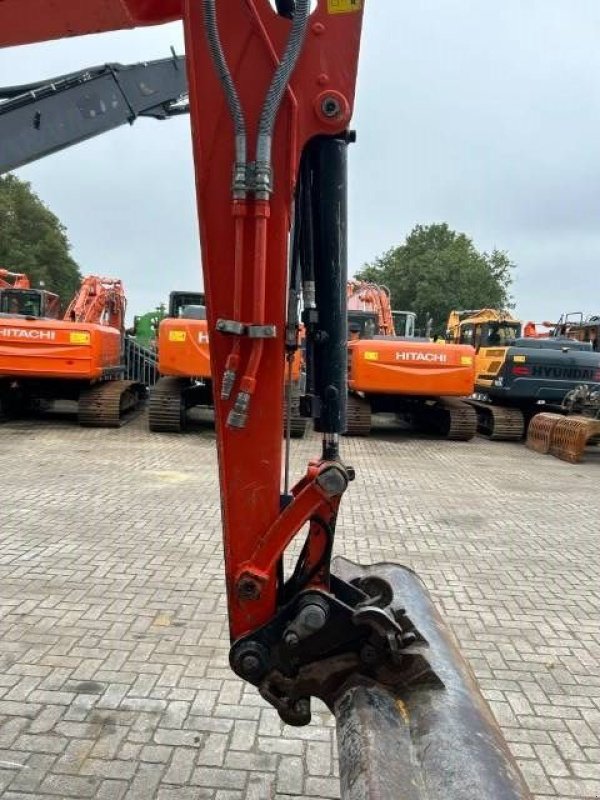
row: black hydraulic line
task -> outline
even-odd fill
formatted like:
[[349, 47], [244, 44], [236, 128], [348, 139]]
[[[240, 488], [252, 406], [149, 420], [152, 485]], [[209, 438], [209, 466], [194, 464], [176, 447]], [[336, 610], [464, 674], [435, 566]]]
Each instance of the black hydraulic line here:
[[128, 65], [108, 64], [83, 70], [48, 81], [16, 87], [0, 88], [0, 97], [7, 98], [0, 105], [0, 174], [9, 171], [128, 123], [132, 124], [139, 115], [162, 119], [188, 111], [183, 103], [188, 91], [184, 56]]
[[[471, 800], [531, 800], [531, 795], [502, 733], [479, 689], [471, 669], [461, 654], [456, 641], [435, 607], [423, 583], [410, 569], [391, 564], [363, 567], [337, 557], [332, 564], [333, 573], [346, 581], [377, 578], [386, 581], [393, 591], [393, 606], [403, 608], [407, 618], [418, 633], [418, 640], [399, 660], [396, 680], [391, 673], [388, 687], [363, 679], [348, 682], [333, 704], [337, 723], [342, 800]], [[435, 682], [411, 672], [418, 653], [424, 657], [439, 680]]]

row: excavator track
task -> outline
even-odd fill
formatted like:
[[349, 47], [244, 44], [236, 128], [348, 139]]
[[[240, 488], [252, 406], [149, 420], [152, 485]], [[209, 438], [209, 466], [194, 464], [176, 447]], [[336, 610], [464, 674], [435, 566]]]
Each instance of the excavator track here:
[[140, 410], [145, 394], [145, 387], [141, 384], [134, 381], [120, 380], [111, 380], [92, 387], [81, 394], [79, 400], [78, 417], [80, 425], [87, 427], [118, 428], [132, 419], [136, 411]]
[[345, 435], [350, 436], [368, 436], [371, 431], [371, 407], [369, 402], [365, 399], [356, 395], [350, 394], [347, 401], [347, 427]]
[[445, 439], [455, 441], [471, 441], [477, 432], [477, 418], [475, 410], [471, 406], [456, 398], [443, 397], [432, 404], [423, 405], [416, 417], [417, 425], [426, 431], [442, 435]]
[[181, 432], [185, 427], [185, 407], [183, 401], [183, 391], [188, 382], [174, 377], [161, 377], [156, 384], [151, 394], [149, 405], [149, 427], [152, 432]]
[[475, 409], [477, 417], [477, 432], [490, 440], [503, 441], [521, 441], [526, 433], [526, 421], [521, 409], [499, 406], [475, 400], [467, 400], [468, 404]]
[[[290, 434], [291, 438], [298, 439], [304, 438], [309, 426], [309, 421], [307, 418], [300, 416], [300, 407], [299, 398], [293, 396], [291, 403], [290, 426]], [[287, 402], [284, 402], [283, 413], [284, 430], [283, 431], [285, 437], [287, 429]]]

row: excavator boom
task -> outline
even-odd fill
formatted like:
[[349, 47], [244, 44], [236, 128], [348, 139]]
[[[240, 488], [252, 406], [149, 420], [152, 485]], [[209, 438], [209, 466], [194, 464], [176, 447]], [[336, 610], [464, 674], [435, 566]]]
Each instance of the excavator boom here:
[[[0, 139], [3, 145], [0, 151], [0, 173], [4, 173], [128, 123], [132, 124], [140, 116], [162, 119], [189, 111], [186, 103], [187, 85], [184, 57], [175, 57], [132, 65], [110, 64], [89, 68], [34, 84], [0, 88]], [[4, 7], [0, 4], [0, 18]]]

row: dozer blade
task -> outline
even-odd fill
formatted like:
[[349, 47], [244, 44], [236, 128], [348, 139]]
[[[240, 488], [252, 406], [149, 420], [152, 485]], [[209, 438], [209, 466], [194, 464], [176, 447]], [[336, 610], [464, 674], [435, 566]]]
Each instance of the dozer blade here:
[[557, 424], [564, 419], [564, 415], [553, 413], [544, 412], [535, 415], [532, 419], [528, 427], [526, 443], [527, 447], [539, 453], [546, 454], [550, 452], [552, 441], [552, 435]]
[[600, 420], [579, 416], [569, 416], [560, 420], [553, 429], [550, 450], [551, 454], [562, 460], [572, 463], [577, 463], [581, 462], [586, 447], [600, 440]]
[[[398, 676], [381, 685], [365, 678], [350, 680], [339, 694], [333, 706], [337, 724], [342, 800], [531, 800], [531, 795], [501, 732], [476, 683], [473, 673], [459, 651], [457, 643], [435, 608], [425, 587], [415, 574], [407, 568], [389, 564], [362, 567], [338, 557], [331, 565], [336, 575], [348, 582], [376, 577], [387, 581], [394, 591], [393, 607], [402, 609], [419, 635], [415, 645], [401, 657], [397, 666]], [[431, 670], [416, 676], [410, 661], [424, 658]]]

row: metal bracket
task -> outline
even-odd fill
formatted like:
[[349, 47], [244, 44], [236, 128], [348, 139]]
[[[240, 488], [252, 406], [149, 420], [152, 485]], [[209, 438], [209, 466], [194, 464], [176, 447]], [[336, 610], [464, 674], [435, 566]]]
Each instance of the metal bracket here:
[[383, 591], [382, 581], [376, 582], [377, 597], [370, 598], [363, 589], [331, 575], [330, 593], [315, 589], [306, 589], [280, 609], [271, 622], [234, 643], [230, 652], [230, 664], [239, 676], [255, 684], [263, 697], [275, 707], [283, 720], [289, 725], [306, 725], [310, 720], [310, 696], [318, 697], [331, 708], [347, 681], [361, 675], [367, 681], [385, 685], [408, 686], [420, 683], [442, 688], [442, 682], [432, 669], [424, 653], [428, 645], [406, 615], [404, 608], [389, 606], [384, 609], [372, 604], [381, 602], [384, 597], [393, 596], [393, 590]]
[[247, 328], [247, 334], [250, 339], [275, 339], [277, 335], [276, 325], [249, 325]]
[[216, 330], [221, 333], [228, 335], [232, 335], [241, 336], [246, 334], [247, 326], [243, 323], [232, 320], [218, 319], [216, 325]]
[[238, 336], [246, 336], [251, 339], [274, 339], [277, 335], [277, 330], [275, 325], [265, 324], [267, 325], [248, 325], [234, 320], [218, 319], [216, 325], [216, 330], [220, 333], [227, 335]]

